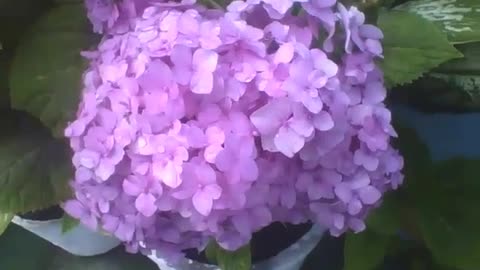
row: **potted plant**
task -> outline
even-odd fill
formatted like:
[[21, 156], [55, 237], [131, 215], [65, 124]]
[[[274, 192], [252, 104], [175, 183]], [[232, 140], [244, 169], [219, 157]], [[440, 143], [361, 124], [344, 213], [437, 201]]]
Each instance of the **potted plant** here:
[[[117, 239], [87, 229], [83, 226], [78, 226], [60, 209], [60, 204], [73, 196], [69, 184], [72, 174], [72, 167], [69, 160], [71, 154], [67, 141], [51, 130], [63, 121], [67, 115], [58, 112], [69, 105], [63, 100], [56, 100], [55, 91], [63, 91], [65, 87], [75, 87], [76, 75], [80, 81], [82, 61], [79, 51], [87, 45], [92, 36], [87, 31], [81, 32], [81, 28], [89, 25], [81, 4], [56, 5], [45, 2], [27, 1], [2, 1], [2, 27], [14, 27], [15, 29], [4, 29], [8, 36], [2, 36], [2, 75], [9, 74], [9, 81], [2, 80], [1, 90], [2, 108], [2, 133], [0, 137], [0, 166], [2, 170], [0, 177], [0, 211], [2, 215], [2, 228], [6, 227], [10, 221], [34, 233], [60, 247], [76, 255], [84, 256], [97, 255], [105, 252], [120, 244]], [[24, 11], [19, 17], [19, 9]], [[71, 20], [62, 22], [66, 17]]]
[[[191, 1], [173, 2], [159, 1], [148, 4], [129, 1], [112, 2], [106, 6], [87, 1], [90, 19], [104, 36], [97, 49], [83, 54], [90, 60], [90, 67], [84, 72], [82, 98], [76, 117], [64, 131], [74, 151], [72, 161], [76, 171], [73, 183], [75, 198], [66, 202], [63, 209], [89, 227], [99, 227], [121, 239], [132, 252], [143, 252], [159, 263], [162, 269], [209, 269], [214, 263], [222, 269], [283, 269], [298, 269], [299, 263], [313, 247], [312, 239], [317, 242], [323, 230], [306, 233], [311, 222], [335, 235], [350, 231], [360, 232], [365, 229], [364, 219], [381, 201], [382, 194], [401, 185], [403, 160], [389, 142], [396, 134], [390, 123], [390, 113], [383, 103], [386, 94], [382, 73], [373, 62], [383, 56], [381, 41], [383, 34], [376, 26], [365, 23], [365, 15], [355, 7], [346, 7], [335, 1], [320, 2], [300, 1], [234, 1], [227, 6], [216, 2], [209, 6], [195, 4]], [[256, 247], [262, 235], [268, 235], [279, 223], [296, 225], [305, 224], [284, 246], [286, 250], [273, 260], [256, 263], [255, 258], [266, 259], [281, 250], [268, 250], [264, 257]], [[271, 239], [289, 237], [288, 231], [278, 232]], [[295, 264], [285, 263], [295, 257]]]

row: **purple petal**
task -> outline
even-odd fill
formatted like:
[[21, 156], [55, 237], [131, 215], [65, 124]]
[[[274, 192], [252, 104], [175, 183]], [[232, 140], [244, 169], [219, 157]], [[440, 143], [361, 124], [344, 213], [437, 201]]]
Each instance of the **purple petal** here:
[[376, 204], [374, 203], [378, 202], [381, 197], [382, 194], [381, 193], [379, 190], [372, 186], [368, 186], [360, 189], [358, 192], [360, 198], [363, 203], [369, 205]]
[[279, 98], [271, 101], [251, 114], [250, 119], [253, 124], [256, 128], [261, 134], [266, 135], [271, 134], [277, 131], [284, 122], [289, 118], [292, 113], [291, 102], [287, 99]]
[[336, 185], [334, 189], [335, 193], [338, 197], [341, 200], [346, 203], [347, 203], [351, 200], [353, 193], [352, 195], [352, 191], [348, 185], [344, 183], [339, 183], [341, 184]]
[[305, 143], [305, 138], [299, 135], [294, 131], [288, 127], [281, 127], [278, 132], [274, 139], [274, 142], [277, 149], [287, 157], [291, 158], [302, 149]]
[[322, 111], [320, 112], [314, 116], [313, 123], [313, 124], [315, 127], [317, 129], [321, 131], [326, 131], [331, 130], [334, 126], [335, 125], [332, 117], [330, 114], [324, 111]]
[[135, 202], [135, 206], [137, 210], [145, 216], [147, 217], [151, 217], [156, 212], [157, 208], [155, 203], [156, 199], [152, 194], [148, 193], [141, 193], [137, 198]]
[[197, 191], [193, 197], [192, 199], [193, 205], [198, 212], [204, 216], [208, 216], [212, 210], [213, 202], [211, 195], [207, 193], [209, 192], [203, 191]]
[[115, 236], [121, 240], [121, 241], [128, 242], [132, 240], [135, 232], [135, 228], [133, 224], [128, 223], [124, 222], [120, 222], [115, 232]]
[[200, 94], [209, 94], [212, 92], [213, 86], [213, 75], [211, 72], [205, 71], [202, 70], [194, 73], [191, 80], [191, 90], [193, 93]]
[[144, 190], [144, 189], [143, 185], [140, 184], [140, 180], [135, 176], [132, 176], [127, 179], [124, 180], [122, 185], [123, 191], [127, 194], [131, 196], [137, 196], [141, 194]]

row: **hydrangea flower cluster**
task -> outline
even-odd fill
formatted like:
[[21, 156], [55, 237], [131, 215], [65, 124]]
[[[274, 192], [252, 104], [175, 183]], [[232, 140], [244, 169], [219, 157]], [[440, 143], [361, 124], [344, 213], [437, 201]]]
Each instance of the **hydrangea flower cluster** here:
[[[157, 250], [167, 256], [173, 256], [188, 248], [203, 248], [212, 237], [224, 248], [234, 250], [247, 243], [254, 232], [276, 221], [296, 224], [313, 221], [329, 228], [332, 234], [338, 235], [348, 230], [361, 231], [365, 228], [364, 220], [369, 211], [378, 205], [384, 192], [398, 187], [402, 182], [403, 158], [389, 145], [390, 138], [396, 134], [390, 123], [391, 115], [383, 103], [386, 95], [381, 72], [374, 64], [375, 59], [382, 56], [381, 31], [373, 25], [364, 24], [364, 15], [354, 7], [348, 9], [332, 0], [249, 0], [231, 2], [226, 11], [210, 10], [192, 4], [147, 6], [131, 22], [129, 31], [106, 35], [96, 51], [83, 53], [91, 60], [90, 68], [85, 72], [83, 98], [76, 118], [65, 131], [74, 151], [73, 163], [77, 171], [72, 184], [77, 198], [64, 203], [66, 211], [93, 229], [99, 227], [124, 241], [132, 252]], [[295, 2], [304, 8], [292, 16]]]

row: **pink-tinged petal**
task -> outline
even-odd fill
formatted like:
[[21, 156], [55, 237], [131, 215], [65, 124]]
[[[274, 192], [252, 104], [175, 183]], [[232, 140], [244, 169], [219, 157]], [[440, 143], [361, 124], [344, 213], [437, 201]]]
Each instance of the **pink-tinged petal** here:
[[331, 130], [334, 126], [335, 125], [332, 117], [328, 112], [322, 111], [320, 112], [314, 116], [313, 123], [313, 124], [315, 127], [317, 129], [321, 131], [326, 131]]
[[178, 31], [188, 36], [196, 35], [198, 32], [200, 27], [198, 22], [196, 18], [196, 15], [198, 15], [197, 11], [193, 10], [187, 10], [187, 11], [183, 13], [180, 17], [178, 21]]
[[293, 44], [291, 43], [286, 43], [281, 45], [275, 54], [273, 60], [275, 64], [286, 63], [290, 63], [292, 60], [294, 56], [295, 49]]
[[223, 130], [220, 127], [216, 126], [211, 126], [206, 129], [206, 135], [208, 139], [209, 144], [216, 144], [220, 145], [224, 143], [225, 141], [225, 134]]
[[191, 82], [191, 90], [193, 93], [200, 94], [209, 94], [212, 92], [213, 88], [213, 75], [211, 72], [205, 71], [200, 71], [196, 72], [192, 75]]
[[193, 205], [195, 208], [200, 214], [204, 216], [208, 216], [210, 213], [212, 209], [213, 205], [213, 201], [209, 193], [201, 190], [196, 192], [192, 198]]
[[99, 68], [100, 75], [104, 82], [115, 82], [124, 77], [125, 77], [128, 66], [126, 63], [125, 63], [118, 65], [119, 64], [114, 64], [110, 65], [106, 64], [100, 65]]
[[101, 201], [98, 202], [98, 208], [100, 212], [105, 214], [106, 213], [110, 212], [110, 202], [101, 200]]
[[151, 217], [156, 212], [157, 208], [155, 202], [156, 202], [156, 198], [151, 194], [141, 193], [137, 198], [135, 201], [135, 206], [137, 210], [145, 216], [147, 217]]
[[266, 135], [271, 134], [276, 132], [292, 114], [291, 102], [285, 98], [279, 98], [271, 101], [251, 114], [250, 119], [252, 123], [256, 128], [262, 135]]
[[218, 55], [215, 51], [202, 49], [198, 49], [193, 53], [192, 63], [195, 71], [200, 72], [210, 73], [214, 72], [217, 66], [218, 60]]
[[133, 149], [132, 149], [134, 153], [142, 155], [152, 155], [155, 153], [155, 149], [153, 145], [152, 145], [150, 141], [150, 137], [144, 136], [139, 136], [135, 142], [134, 141]]
[[274, 142], [277, 149], [287, 157], [291, 158], [302, 149], [305, 144], [305, 138], [299, 135], [289, 127], [281, 127], [277, 134], [274, 138]]
[[211, 146], [207, 146], [204, 151], [204, 156], [203, 154], [205, 161], [207, 161], [209, 163], [215, 163], [218, 155], [224, 148], [220, 145], [209, 145]]
[[132, 176], [127, 179], [124, 179], [123, 183], [122, 184], [123, 191], [128, 195], [133, 196], [137, 196], [141, 194], [144, 190], [145, 187], [141, 184], [140, 180], [135, 176]]
[[178, 187], [181, 183], [182, 182], [180, 176], [177, 174], [179, 173], [177, 168], [175, 164], [174, 163], [169, 161], [161, 170], [158, 174], [163, 181], [166, 185], [172, 188], [174, 188]]
[[210, 195], [213, 200], [215, 200], [219, 199], [222, 193], [222, 189], [219, 185], [215, 184], [211, 184], [204, 187], [203, 191]]
[[364, 187], [357, 191], [361, 200], [364, 204], [370, 205], [374, 204], [380, 200], [382, 194], [381, 193], [379, 190], [372, 186], [366, 186], [368, 187]]

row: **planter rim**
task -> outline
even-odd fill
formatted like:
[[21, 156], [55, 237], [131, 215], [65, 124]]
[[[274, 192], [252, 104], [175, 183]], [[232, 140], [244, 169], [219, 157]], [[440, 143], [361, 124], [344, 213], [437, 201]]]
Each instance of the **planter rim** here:
[[[276, 255], [265, 260], [255, 263], [251, 268], [255, 270], [298, 270], [306, 257], [315, 247], [320, 240], [321, 236], [328, 230], [316, 224], [298, 240], [287, 248], [283, 250]], [[218, 266], [215, 265], [202, 263], [186, 258], [181, 259], [181, 261], [173, 265], [167, 263], [165, 260], [158, 256], [156, 251], [152, 251], [152, 254], [147, 256], [149, 258], [157, 264], [161, 270], [219, 270]]]
[[110, 235], [105, 234], [99, 231], [94, 231], [81, 224], [64, 233], [62, 229], [62, 219], [42, 220], [35, 220], [25, 219], [15, 215], [12, 222], [49, 242], [54, 245], [76, 256], [92, 256], [104, 254], [121, 244], [121, 241]]

